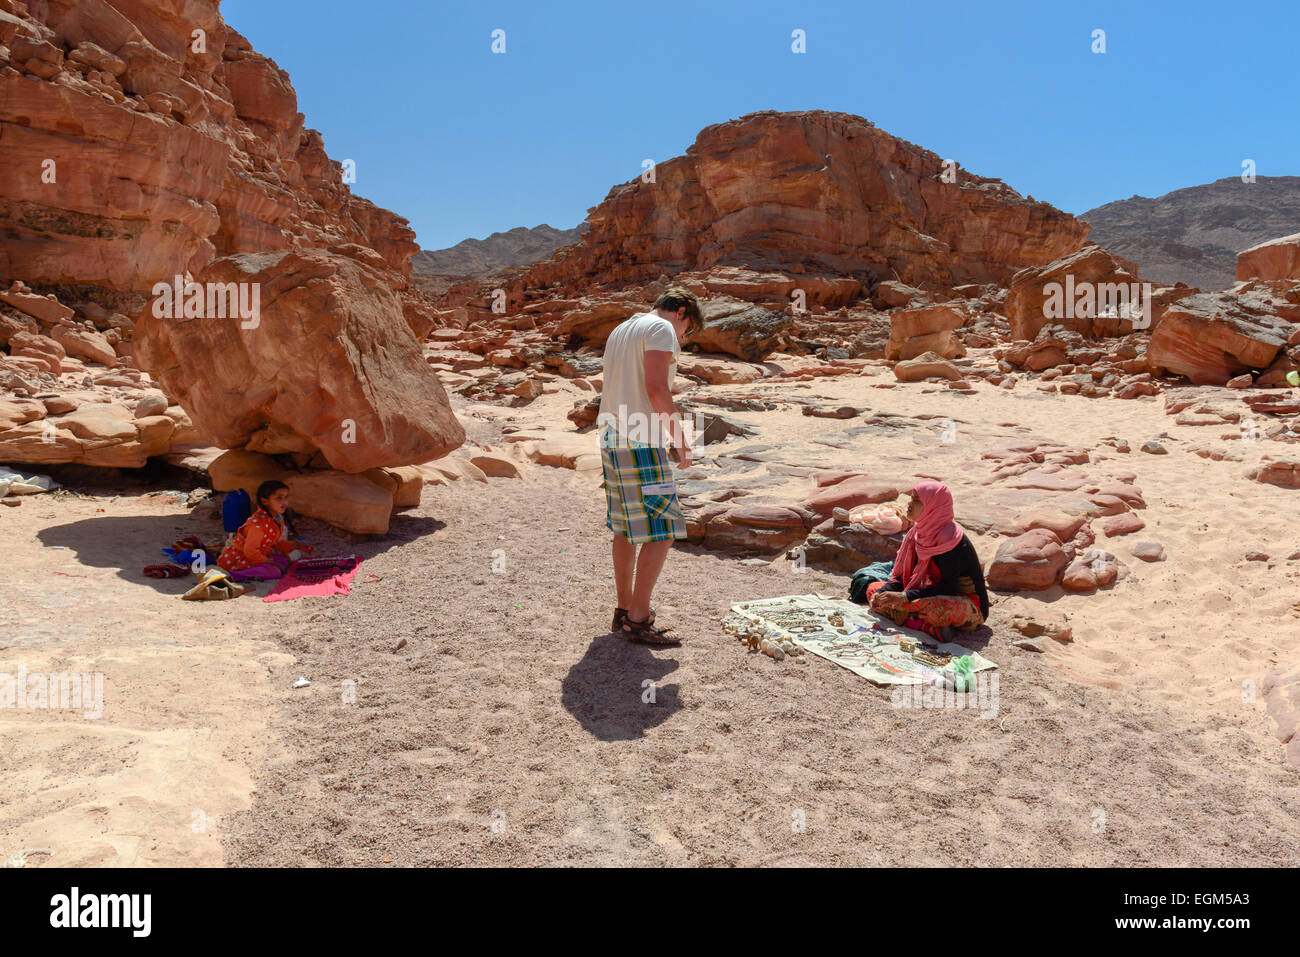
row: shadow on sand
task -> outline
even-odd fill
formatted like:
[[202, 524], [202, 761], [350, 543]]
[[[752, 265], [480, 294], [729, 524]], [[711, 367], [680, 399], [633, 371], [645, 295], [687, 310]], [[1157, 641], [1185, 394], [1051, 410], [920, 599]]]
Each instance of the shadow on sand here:
[[[594, 637], [582, 659], [573, 665], [562, 683], [562, 704], [590, 734], [602, 741], [634, 740], [643, 736], [646, 730], [663, 723], [681, 708], [677, 684], [662, 685], [662, 679], [678, 667], [676, 659], [657, 657], [649, 646], [630, 641], [618, 634], [608, 633]], [[653, 691], [645, 684], [648, 680], [654, 682]]]
[[[214, 550], [208, 561], [214, 564], [224, 538], [220, 523], [207, 518], [204, 513], [212, 506], [199, 505], [188, 515], [173, 514], [94, 517], [43, 529], [36, 536], [44, 547], [69, 549], [80, 563], [91, 567], [116, 569], [121, 579], [152, 586], [164, 594], [181, 595], [195, 584], [195, 578], [154, 579], [143, 575], [143, 567], [166, 562], [159, 550], [188, 535], [196, 536]], [[309, 519], [299, 519], [299, 533], [303, 539], [316, 545], [317, 555], [354, 554], [370, 559], [392, 548], [432, 534], [445, 527], [445, 523], [426, 516], [399, 513], [393, 515], [387, 535], [363, 542], [350, 542], [336, 535], [323, 523]]]

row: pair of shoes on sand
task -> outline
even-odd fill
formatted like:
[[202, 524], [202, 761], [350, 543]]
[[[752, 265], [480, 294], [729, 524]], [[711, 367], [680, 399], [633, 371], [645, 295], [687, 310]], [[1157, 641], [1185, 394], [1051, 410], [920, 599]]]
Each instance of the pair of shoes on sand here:
[[680, 638], [672, 629], [655, 625], [655, 611], [651, 609], [645, 621], [637, 622], [631, 620], [626, 609], [617, 606], [612, 620], [611, 631], [626, 633], [629, 640], [650, 645], [676, 645], [682, 643]]

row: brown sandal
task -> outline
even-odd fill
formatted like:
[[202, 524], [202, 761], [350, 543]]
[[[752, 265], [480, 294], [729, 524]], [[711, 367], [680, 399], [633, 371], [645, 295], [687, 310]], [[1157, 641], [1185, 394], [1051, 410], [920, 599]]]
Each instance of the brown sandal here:
[[655, 625], [655, 617], [653, 609], [644, 621], [638, 622], [626, 617], [623, 630], [628, 633], [629, 640], [652, 645], [675, 645], [680, 644], [681, 640], [672, 629]]

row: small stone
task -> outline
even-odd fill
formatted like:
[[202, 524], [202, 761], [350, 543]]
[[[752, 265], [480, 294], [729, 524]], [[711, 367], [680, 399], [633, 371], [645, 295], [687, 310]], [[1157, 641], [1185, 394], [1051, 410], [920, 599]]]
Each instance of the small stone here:
[[1145, 527], [1145, 522], [1134, 513], [1128, 512], [1109, 517], [1103, 523], [1103, 531], [1109, 537], [1113, 537], [1133, 533]]
[[1144, 443], [1141, 447], [1141, 451], [1156, 455], [1160, 455], [1167, 454], [1167, 450], [1161, 443], [1151, 440]]
[[22, 499], [14, 496], [8, 496], [0, 499], [0, 504], [10, 507], [17, 507], [22, 505]]
[[1251, 550], [1246, 553], [1245, 558], [1246, 561], [1269, 561], [1269, 555], [1259, 550]]
[[1166, 560], [1166, 553], [1161, 543], [1150, 541], [1143, 541], [1135, 544], [1132, 549], [1132, 555], [1146, 562], [1156, 562]]
[[1242, 389], [1251, 388], [1254, 383], [1253, 378], [1249, 372], [1243, 374], [1228, 380], [1226, 387], [1234, 389]]
[[1043, 649], [1041, 645], [1040, 639], [1030, 638], [1019, 638], [1012, 642], [1013, 645], [1024, 650], [1042, 653]]

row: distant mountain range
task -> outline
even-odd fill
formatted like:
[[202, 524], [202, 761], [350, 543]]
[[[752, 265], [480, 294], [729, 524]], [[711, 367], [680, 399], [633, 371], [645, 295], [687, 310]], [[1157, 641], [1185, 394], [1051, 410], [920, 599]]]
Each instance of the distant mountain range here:
[[1300, 176], [1265, 177], [1258, 177], [1255, 183], [1244, 183], [1236, 176], [1203, 185], [1176, 190], [1153, 199], [1138, 196], [1102, 205], [1077, 217], [1093, 225], [1089, 238], [1113, 253], [1137, 263], [1141, 278], [1170, 283], [1179, 281], [1207, 290], [1227, 289], [1234, 282], [1236, 254], [1263, 241], [1300, 232]]
[[517, 227], [504, 232], [496, 232], [484, 239], [467, 239], [447, 249], [421, 251], [412, 258], [414, 273], [432, 276], [484, 277], [505, 268], [529, 265], [549, 258], [556, 250], [576, 242], [587, 228], [584, 222], [574, 229], [560, 230], [544, 224], [531, 228]]
[[[1212, 183], [1176, 190], [1155, 198], [1136, 196], [1097, 207], [1078, 216], [1093, 227], [1089, 237], [1113, 253], [1137, 263], [1141, 278], [1167, 283], [1182, 282], [1207, 290], [1226, 289], [1234, 283], [1236, 254], [1258, 243], [1300, 231], [1300, 176], [1258, 177], [1255, 183], [1243, 183], [1239, 177], [1229, 177]], [[574, 229], [560, 230], [544, 224], [533, 228], [518, 227], [483, 239], [467, 239], [447, 249], [422, 251], [413, 258], [413, 269], [419, 277], [483, 277], [504, 269], [525, 266], [548, 259], [554, 252], [577, 241], [587, 228], [584, 222]]]

